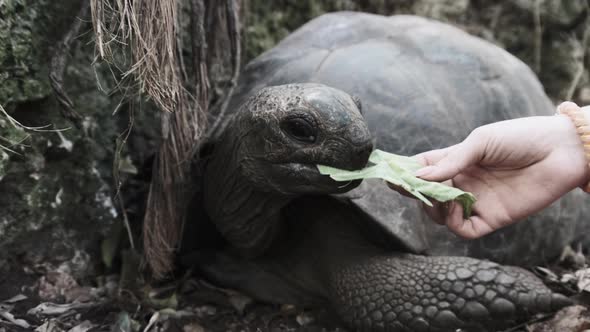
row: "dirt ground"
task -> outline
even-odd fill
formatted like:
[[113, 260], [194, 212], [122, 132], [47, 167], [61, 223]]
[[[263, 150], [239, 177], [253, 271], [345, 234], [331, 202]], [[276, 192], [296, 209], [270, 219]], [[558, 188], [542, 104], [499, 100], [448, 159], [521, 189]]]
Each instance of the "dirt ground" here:
[[[78, 260], [54, 266], [48, 262], [24, 263], [22, 271], [11, 271], [0, 276], [0, 284], [15, 286], [0, 288], [0, 332], [19, 331], [54, 332], [66, 332], [108, 331], [117, 332], [153, 331], [190, 332], [215, 331], [293, 331], [347, 331], [331, 313], [325, 309], [297, 308], [289, 304], [277, 305], [261, 304], [235, 291], [216, 287], [194, 276], [189, 275], [170, 282], [153, 285], [146, 282], [138, 283], [124, 281], [132, 279], [123, 270], [122, 275], [104, 275], [92, 280], [79, 281], [75, 277]], [[551, 287], [574, 298], [580, 304], [563, 309], [558, 314], [535, 317], [530, 321], [504, 331], [547, 332], [551, 331], [570, 332], [582, 332], [590, 329], [590, 270], [583, 254], [568, 247], [559, 262], [549, 268], [536, 267], [533, 271]]]

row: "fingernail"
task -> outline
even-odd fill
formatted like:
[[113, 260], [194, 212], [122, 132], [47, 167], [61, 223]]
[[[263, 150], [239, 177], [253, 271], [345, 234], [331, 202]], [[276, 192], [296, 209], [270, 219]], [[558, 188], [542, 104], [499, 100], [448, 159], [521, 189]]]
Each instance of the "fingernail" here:
[[434, 171], [434, 167], [432, 166], [426, 166], [416, 171], [414, 174], [417, 177], [422, 177], [426, 176], [430, 174]]

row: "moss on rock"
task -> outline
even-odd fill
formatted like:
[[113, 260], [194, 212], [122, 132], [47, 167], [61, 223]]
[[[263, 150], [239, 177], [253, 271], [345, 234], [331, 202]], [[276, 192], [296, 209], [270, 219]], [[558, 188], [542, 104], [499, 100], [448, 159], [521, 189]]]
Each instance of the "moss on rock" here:
[[10, 110], [18, 103], [45, 97], [50, 94], [50, 86], [47, 78], [49, 65], [53, 47], [75, 16], [76, 11], [81, 2], [72, 0], [66, 1], [38, 0], [5, 0], [0, 2], [0, 81], [3, 85], [0, 89], [0, 104]]
[[262, 0], [250, 0], [246, 9], [245, 26], [245, 49], [246, 59], [249, 60], [275, 45], [292, 31], [299, 27], [312, 18], [331, 11], [344, 10], [358, 10], [361, 8], [354, 1], [348, 0], [333, 0], [321, 1], [305, 0], [301, 1], [297, 0], [282, 0], [270, 2]]
[[[109, 93], [115, 86], [111, 71], [104, 65], [93, 65], [94, 53], [91, 34], [87, 34], [73, 43], [64, 79], [65, 87], [83, 121], [80, 129], [75, 128], [62, 117], [59, 106], [51, 90], [48, 77], [49, 64], [56, 45], [76, 17], [81, 1], [77, 0], [57, 1], [0, 0], [0, 77], [8, 77], [0, 87], [0, 105], [4, 106], [12, 117], [26, 126], [51, 126], [45, 129], [67, 129], [62, 131], [31, 131], [13, 126], [0, 114], [0, 143], [13, 144], [28, 136], [21, 144], [12, 147], [15, 153], [0, 149], [0, 230], [0, 262], [26, 256], [37, 256], [49, 260], [66, 260], [81, 252], [96, 257], [102, 237], [114, 223], [122, 222], [115, 206], [116, 194], [112, 170], [117, 138], [129, 127], [130, 111], [124, 103], [117, 114], [113, 114], [123, 96]], [[160, 126], [156, 112], [135, 112], [135, 129], [129, 139], [128, 148], [123, 151], [135, 164], [141, 164], [154, 150], [154, 140]], [[91, 26], [87, 23], [81, 31], [91, 31]], [[10, 265], [0, 265], [0, 274], [5, 268], [11, 269]], [[103, 90], [99, 89], [98, 79]]]
[[[578, 92], [588, 86], [588, 70], [584, 68], [579, 82], [574, 81], [580, 70], [580, 65], [587, 63], [585, 55], [589, 46], [584, 44], [584, 35], [587, 25], [587, 5], [585, 0], [542, 0], [537, 11], [534, 0], [505, 0], [501, 1], [467, 0], [454, 1], [440, 0], [409, 0], [395, 1], [375, 0], [353, 1], [343, 0], [311, 1], [279, 0], [271, 2], [258, 0], [249, 0], [246, 9], [245, 42], [246, 60], [250, 60], [265, 50], [273, 46], [286, 35], [309, 20], [326, 12], [342, 10], [362, 11], [386, 15], [409, 14], [424, 16], [453, 24], [471, 33], [495, 43], [504, 48], [534, 68], [539, 67], [538, 74], [549, 96], [556, 101], [567, 98], [571, 85], [575, 84], [573, 99], [579, 96]], [[535, 14], [540, 17], [540, 27], [536, 23]], [[539, 64], [536, 59], [536, 53], [541, 55]], [[535, 33], [539, 27], [542, 34]]]

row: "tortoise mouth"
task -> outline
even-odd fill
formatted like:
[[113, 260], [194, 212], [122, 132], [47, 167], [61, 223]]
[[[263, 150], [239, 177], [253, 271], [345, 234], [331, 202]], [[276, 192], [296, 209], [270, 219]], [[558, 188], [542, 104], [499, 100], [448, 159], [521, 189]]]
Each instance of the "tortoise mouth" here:
[[316, 164], [308, 163], [289, 162], [280, 164], [280, 167], [287, 173], [286, 176], [291, 183], [289, 187], [291, 188], [293, 192], [304, 193], [322, 193], [326, 194], [341, 193], [349, 191], [357, 187], [363, 181], [359, 180], [344, 182], [335, 181], [326, 175], [322, 175], [319, 171]]

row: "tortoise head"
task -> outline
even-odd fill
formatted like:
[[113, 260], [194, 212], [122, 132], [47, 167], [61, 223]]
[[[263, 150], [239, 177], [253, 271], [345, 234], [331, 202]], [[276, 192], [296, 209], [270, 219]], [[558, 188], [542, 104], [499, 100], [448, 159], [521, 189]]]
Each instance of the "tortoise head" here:
[[317, 168], [318, 164], [351, 170], [364, 168], [373, 148], [372, 137], [360, 110], [360, 102], [343, 91], [318, 84], [290, 84], [264, 88], [247, 101], [235, 118], [239, 133], [237, 154], [242, 174], [250, 179], [253, 185], [264, 191], [274, 191], [285, 194], [332, 193], [345, 192], [359, 185], [360, 181], [345, 184], [336, 182], [328, 177], [320, 174]]

